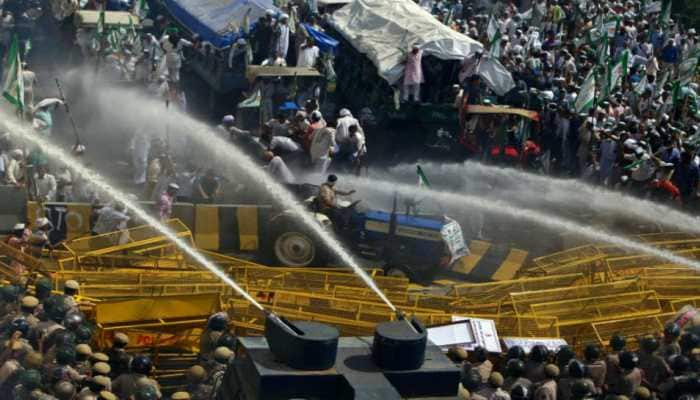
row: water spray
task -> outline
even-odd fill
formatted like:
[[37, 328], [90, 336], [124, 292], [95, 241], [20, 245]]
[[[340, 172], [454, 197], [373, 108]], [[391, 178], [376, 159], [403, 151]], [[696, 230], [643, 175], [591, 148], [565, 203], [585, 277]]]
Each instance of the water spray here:
[[233, 289], [240, 295], [261, 311], [269, 315], [257, 301], [213, 263], [179, 237], [160, 221], [150, 215], [126, 195], [112, 186], [101, 176], [95, 172], [83, 166], [80, 161], [57, 146], [49, 142], [30, 130], [22, 127], [18, 124], [13, 122], [5, 115], [5, 121], [11, 133], [38, 146], [52, 158], [59, 160], [63, 163], [72, 167], [100, 190], [108, 194], [112, 199], [121, 203], [137, 217], [156, 229], [167, 238], [181, 250], [219, 278]]
[[468, 205], [488, 212], [507, 215], [515, 218], [527, 220], [540, 225], [560, 230], [574, 231], [590, 239], [610, 243], [655, 256], [675, 264], [685, 265], [700, 270], [700, 262], [679, 256], [669, 251], [658, 249], [620, 236], [602, 232], [590, 227], [581, 225], [573, 221], [566, 219], [549, 215], [530, 209], [517, 208], [511, 203], [495, 199], [487, 199], [477, 196], [447, 192], [411, 185], [385, 181], [371, 180], [349, 176], [344, 176], [347, 180], [352, 181], [355, 186], [362, 187], [369, 191], [374, 191], [378, 190], [387, 193], [397, 190], [414, 194], [418, 191], [426, 195], [435, 196], [453, 204]]
[[[502, 192], [518, 192], [518, 200], [525, 196], [536, 196], [533, 200], [552, 199], [558, 203], [570, 205], [574, 204], [591, 205], [600, 210], [605, 210], [649, 221], [676, 226], [690, 232], [700, 233], [700, 219], [696, 216], [691, 215], [670, 207], [650, 201], [588, 184], [579, 180], [569, 179], [559, 179], [549, 176], [542, 176], [509, 168], [496, 167], [470, 161], [462, 163], [434, 165], [443, 173], [453, 174], [461, 179], [502, 179], [509, 183], [498, 190]], [[414, 167], [413, 163], [409, 166], [399, 166], [392, 168], [389, 174], [394, 175], [405, 168], [407, 177]], [[523, 191], [509, 188], [516, 185], [523, 185]]]

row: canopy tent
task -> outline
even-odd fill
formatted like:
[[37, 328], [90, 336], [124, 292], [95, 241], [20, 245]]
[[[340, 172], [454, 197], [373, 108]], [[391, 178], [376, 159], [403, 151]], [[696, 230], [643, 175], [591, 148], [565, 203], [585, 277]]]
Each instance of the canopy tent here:
[[313, 28], [311, 25], [304, 23], [302, 25], [308, 34], [314, 41], [317, 46], [321, 52], [328, 53], [335, 55], [339, 42], [333, 38], [322, 32]]
[[356, 0], [333, 13], [330, 21], [334, 28], [360, 52], [366, 55], [378, 69], [379, 75], [391, 84], [397, 83], [403, 76], [405, 56], [413, 44], [418, 43], [426, 56], [432, 56], [444, 60], [463, 60], [465, 56], [484, 48], [480, 43], [440, 23], [433, 16], [411, 0]]
[[245, 16], [249, 11], [248, 20], [252, 25], [259, 17], [264, 16], [267, 9], [277, 10], [273, 4], [273, 0], [164, 0], [164, 4], [169, 13], [193, 34], [198, 34], [203, 41], [208, 41], [218, 48], [223, 48], [232, 44], [242, 33]]

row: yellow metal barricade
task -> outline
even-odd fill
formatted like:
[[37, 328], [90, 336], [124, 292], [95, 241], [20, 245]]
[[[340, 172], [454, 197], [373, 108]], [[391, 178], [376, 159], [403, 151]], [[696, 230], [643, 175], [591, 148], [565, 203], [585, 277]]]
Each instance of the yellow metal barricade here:
[[674, 317], [675, 313], [660, 314], [613, 320], [592, 323], [598, 342], [601, 346], [607, 346], [611, 337], [616, 334], [620, 334], [627, 337], [628, 348], [634, 349], [637, 345], [637, 338], [651, 334], [656, 335], [663, 330], [666, 323]]
[[641, 276], [641, 285], [647, 290], [654, 290], [661, 300], [672, 300], [676, 299], [700, 296], [700, 276], [668, 276], [658, 275], [644, 276]]
[[528, 271], [544, 273], [548, 273], [560, 267], [569, 265], [573, 263], [578, 263], [584, 260], [596, 260], [602, 255], [600, 251], [596, 246], [590, 245], [586, 245], [577, 247], [545, 256], [532, 259], [532, 267], [527, 269]]
[[471, 302], [475, 304], [486, 303], [501, 302], [509, 298], [510, 293], [517, 292], [522, 292], [546, 289], [556, 287], [568, 287], [583, 284], [585, 281], [582, 273], [571, 274], [555, 275], [546, 277], [524, 278], [507, 281], [492, 282], [484, 283], [463, 283], [454, 285], [449, 293], [452, 296], [457, 297], [466, 302]]
[[641, 291], [641, 286], [638, 279], [629, 279], [627, 280], [602, 284], [571, 286], [573, 287], [561, 287], [549, 289], [513, 293], [509, 294], [516, 314], [521, 315], [526, 315], [532, 312], [532, 304], [551, 302], [552, 300], [561, 301], [608, 296], [614, 294], [637, 293]]
[[198, 336], [209, 315], [221, 309], [219, 294], [198, 294], [192, 295], [164, 296], [121, 300], [113, 300], [101, 302], [95, 306], [95, 320], [98, 330], [96, 337], [100, 347], [108, 347], [109, 343], [114, 332], [123, 332], [130, 336], [130, 347], [172, 347], [192, 350], [196, 350], [198, 343]]
[[661, 305], [654, 291], [642, 291], [612, 295], [545, 302], [530, 305], [531, 315], [537, 317], [557, 317], [559, 326], [570, 326], [608, 320], [612, 318], [623, 318], [657, 314], [661, 312]]

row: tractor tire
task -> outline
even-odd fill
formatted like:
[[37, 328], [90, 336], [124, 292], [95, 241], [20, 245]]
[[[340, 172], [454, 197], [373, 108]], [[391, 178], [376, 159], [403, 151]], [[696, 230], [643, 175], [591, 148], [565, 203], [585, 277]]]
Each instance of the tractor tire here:
[[303, 267], [324, 266], [328, 258], [324, 247], [313, 233], [295, 223], [288, 221], [276, 221], [270, 235], [269, 247], [267, 253], [269, 259], [273, 265], [285, 267]]

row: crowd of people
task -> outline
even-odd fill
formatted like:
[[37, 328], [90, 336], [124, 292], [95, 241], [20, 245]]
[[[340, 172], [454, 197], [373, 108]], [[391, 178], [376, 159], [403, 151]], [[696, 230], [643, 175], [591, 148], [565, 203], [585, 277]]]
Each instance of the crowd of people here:
[[164, 396], [154, 375], [154, 364], [149, 356], [128, 351], [130, 336], [120, 332], [113, 333], [108, 347], [97, 348], [96, 327], [81, 310], [95, 305], [79, 297], [79, 283], [70, 279], [64, 283], [62, 293], [52, 292], [53, 284], [48, 277], [40, 277], [33, 282], [24, 281], [0, 287], [0, 306], [1, 310], [0, 331], [3, 338], [0, 342], [0, 399], [7, 400], [156, 400], [168, 398], [174, 400], [210, 400], [221, 399], [218, 395], [227, 368], [233, 357], [234, 336], [228, 331], [228, 316], [224, 313], [216, 313], [209, 318], [206, 329], [201, 335], [198, 362], [187, 369], [179, 390]]
[[[458, 107], [498, 103], [538, 111], [540, 120], [531, 126], [516, 123], [493, 126], [462, 116], [460, 138], [465, 156], [489, 162], [504, 162], [503, 157], [494, 156], [491, 150], [495, 147], [513, 146], [517, 152], [512, 164], [518, 164], [518, 156], [535, 147], [540, 162], [536, 168], [530, 162], [526, 166], [544, 173], [577, 177], [602, 185], [692, 208], [697, 206], [698, 164], [697, 140], [700, 136], [700, 116], [697, 105], [698, 36], [695, 27], [681, 25], [670, 18], [670, 2], [537, 0], [531, 3], [514, 1], [494, 3], [492, 9], [486, 9], [475, 0], [422, 0], [418, 3], [447, 26], [483, 43], [484, 50], [464, 58], [458, 80], [462, 88], [457, 102]], [[497, 96], [478, 76], [479, 63], [485, 58], [497, 58], [512, 75], [516, 87], [503, 96]], [[420, 96], [419, 86], [431, 87], [421, 70], [421, 46], [417, 43], [407, 57], [403, 88], [403, 100]]]
[[459, 391], [460, 398], [475, 400], [534, 400], [633, 399], [637, 400], [660, 399], [694, 399], [700, 392], [700, 381], [697, 376], [700, 369], [700, 350], [698, 336], [689, 331], [683, 332], [675, 322], [668, 322], [659, 336], [649, 335], [637, 338], [639, 350], [634, 352], [628, 348], [627, 339], [617, 333], [610, 338], [610, 348], [607, 353], [597, 345], [587, 345], [578, 354], [571, 346], [562, 346], [553, 352], [540, 343], [534, 346], [526, 353], [520, 345], [509, 348], [506, 353], [495, 357], [482, 348], [477, 348], [468, 354], [461, 348], [453, 348], [448, 351], [448, 356], [463, 367]]

